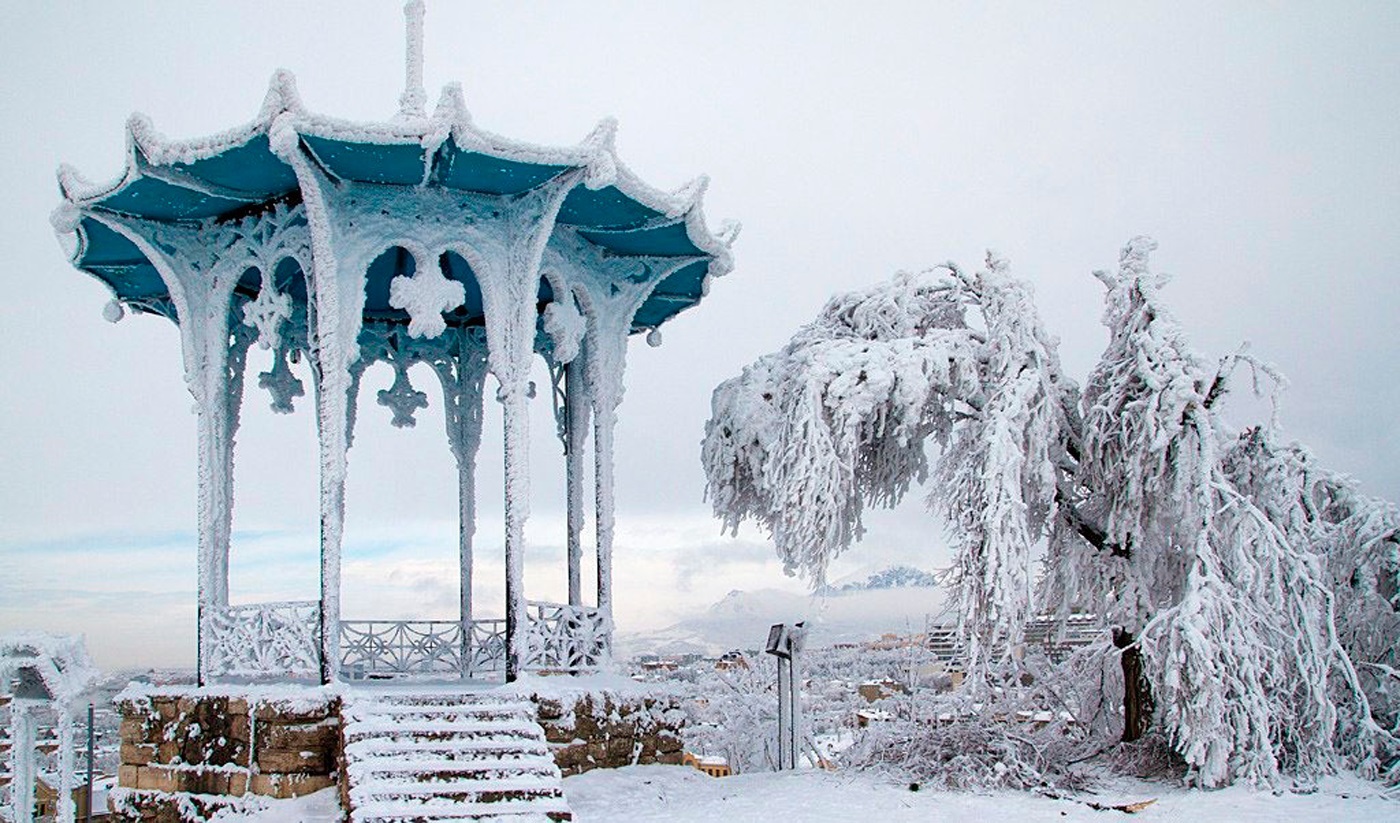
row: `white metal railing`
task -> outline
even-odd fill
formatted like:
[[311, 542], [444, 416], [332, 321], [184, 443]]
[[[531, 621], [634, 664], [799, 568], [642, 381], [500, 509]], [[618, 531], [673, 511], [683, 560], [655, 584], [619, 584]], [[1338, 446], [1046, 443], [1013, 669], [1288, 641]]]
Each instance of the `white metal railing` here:
[[206, 674], [215, 677], [317, 677], [320, 671], [320, 605], [318, 601], [282, 601], [211, 609], [209, 617], [209, 648], [204, 650]]
[[353, 678], [375, 675], [395, 675], [414, 674], [459, 676], [470, 673], [463, 670], [464, 651], [461, 624], [457, 621], [406, 621], [366, 620], [368, 621], [341, 621], [341, 672]]
[[576, 671], [594, 669], [601, 665], [606, 654], [609, 633], [606, 619], [600, 610], [594, 608], [532, 601], [528, 605], [527, 649], [523, 669], [532, 670]]
[[[504, 673], [506, 666], [505, 619], [493, 618], [470, 621], [465, 636], [459, 621], [405, 620], [358, 620], [341, 622], [341, 672], [350, 679], [423, 675], [474, 677]], [[598, 609], [541, 602], [529, 602], [526, 615], [526, 656], [521, 669], [528, 671], [578, 671], [599, 667], [607, 649], [606, 623]]]
[[467, 676], [476, 676], [483, 673], [503, 673], [505, 669], [506, 648], [505, 643], [505, 619], [500, 619], [472, 620], [468, 651], [469, 666]]

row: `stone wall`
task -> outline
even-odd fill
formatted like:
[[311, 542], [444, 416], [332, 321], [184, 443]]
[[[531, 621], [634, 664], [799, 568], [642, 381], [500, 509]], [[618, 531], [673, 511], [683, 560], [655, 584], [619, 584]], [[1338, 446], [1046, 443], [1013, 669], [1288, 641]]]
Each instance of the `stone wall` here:
[[[120, 817], [133, 823], [174, 823], [206, 819], [224, 807], [256, 810], [269, 799], [300, 796], [336, 785], [341, 738], [340, 699], [331, 689], [192, 688], [125, 692], [117, 699], [122, 714], [119, 788], [111, 795]], [[528, 694], [561, 772], [567, 777], [596, 768], [613, 768], [635, 764], [681, 764], [682, 758], [681, 727], [686, 717], [676, 698], [666, 695], [594, 689], [552, 690], [545, 694]]]
[[549, 696], [531, 695], [538, 708], [538, 717], [562, 774], [568, 776], [599, 768], [616, 768], [630, 765], [663, 764], [680, 765], [683, 755], [680, 729], [686, 717], [677, 700], [668, 696], [627, 694], [601, 691], [572, 695]]
[[291, 798], [335, 785], [339, 738], [339, 697], [315, 689], [294, 698], [232, 694], [225, 690], [188, 689], [181, 691], [138, 693], [118, 698], [122, 715], [119, 787], [113, 798], [124, 819], [149, 823], [172, 823], [184, 819], [203, 817], [224, 806], [255, 807], [262, 798]]

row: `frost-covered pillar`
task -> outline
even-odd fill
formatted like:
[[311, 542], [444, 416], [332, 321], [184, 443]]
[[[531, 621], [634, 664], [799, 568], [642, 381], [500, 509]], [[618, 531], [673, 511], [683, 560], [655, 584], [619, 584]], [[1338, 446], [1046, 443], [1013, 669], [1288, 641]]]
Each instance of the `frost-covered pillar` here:
[[34, 709], [37, 704], [33, 701], [16, 699], [11, 703], [10, 770], [10, 818], [18, 823], [30, 823], [33, 819], [36, 766], [36, 749]]
[[[635, 315], [661, 281], [678, 269], [695, 262], [695, 258], [618, 258], [575, 249], [575, 260], [588, 262], [570, 266], [577, 295], [587, 314], [584, 357], [593, 420], [597, 573], [597, 606], [604, 620], [606, 643], [610, 648], [613, 623], [612, 553], [614, 532], [614, 436], [618, 407], [622, 401], [627, 342]], [[653, 332], [653, 340], [659, 344], [659, 333]]]
[[449, 444], [457, 465], [459, 500], [459, 617], [461, 625], [461, 663], [463, 677], [470, 675], [473, 577], [473, 545], [475, 529], [475, 470], [482, 432], [482, 395], [486, 370], [486, 348], [473, 329], [459, 328], [449, 332], [456, 338], [449, 358], [434, 365], [443, 386], [445, 415]]
[[310, 232], [311, 270], [307, 279], [309, 321], [308, 340], [315, 375], [320, 478], [320, 675], [323, 683], [333, 682], [339, 675], [340, 585], [348, 447], [356, 382], [352, 372], [360, 356], [358, 337], [363, 323], [364, 283], [377, 238], [367, 236], [352, 225], [357, 214], [354, 186], [333, 184], [302, 152], [293, 114], [287, 112], [276, 119], [270, 131], [271, 148], [296, 171]]
[[72, 796], [74, 785], [74, 758], [72, 714], [65, 704], [59, 710], [56, 732], [59, 743], [57, 754], [58, 764], [56, 810], [58, 823], [74, 823], [76, 815], [75, 806]]
[[[156, 268], [168, 290], [180, 331], [186, 384], [193, 398], [197, 422], [197, 524], [198, 678], [204, 684], [212, 648], [211, 621], [215, 611], [228, 606], [228, 560], [232, 518], [233, 440], [242, 366], [246, 337], [238, 334], [230, 347], [230, 312], [233, 290], [248, 261], [239, 226], [223, 224], [168, 225], [105, 214], [88, 215], [130, 240]], [[239, 370], [236, 386], [231, 371]]]
[[567, 537], [568, 603], [574, 607], [583, 606], [581, 573], [582, 557], [582, 533], [584, 521], [584, 479], [587, 438], [590, 419], [587, 379], [583, 361], [576, 359], [566, 366], [565, 376], [566, 462]]
[[569, 172], [517, 199], [504, 227], [505, 255], [479, 274], [491, 370], [498, 382], [498, 399], [502, 405], [504, 422], [506, 613], [506, 679], [513, 682], [528, 659], [526, 615], [527, 606], [523, 585], [524, 526], [529, 512], [528, 405], [530, 397], [530, 370], [534, 355], [541, 260], [565, 195], [580, 180], [581, 172]]

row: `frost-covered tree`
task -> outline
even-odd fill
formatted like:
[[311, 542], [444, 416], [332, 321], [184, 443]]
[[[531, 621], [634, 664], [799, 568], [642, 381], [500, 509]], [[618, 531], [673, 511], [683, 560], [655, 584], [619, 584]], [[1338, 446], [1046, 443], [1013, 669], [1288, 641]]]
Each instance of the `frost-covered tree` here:
[[[974, 689], [997, 658], [1008, 658], [1033, 610], [1102, 614], [1122, 665], [1126, 741], [1155, 724], [1207, 786], [1238, 779], [1277, 784], [1283, 773], [1312, 777], [1337, 764], [1339, 719], [1352, 753], [1367, 751], [1377, 731], [1335, 616], [1333, 559], [1357, 569], [1371, 609], [1385, 596], [1385, 561], [1373, 559], [1390, 520], [1370, 506], [1365, 524], [1334, 511], [1325, 526], [1307, 479], [1275, 448], [1266, 448], [1273, 428], [1240, 438], [1222, 419], [1218, 403], [1241, 370], [1273, 380], [1273, 373], [1242, 352], [1212, 364], [1196, 353], [1158, 295], [1164, 281], [1148, 269], [1152, 241], [1138, 237], [1124, 249], [1116, 273], [1096, 273], [1107, 289], [1104, 318], [1111, 340], [1082, 392], [1061, 373], [1054, 341], [1042, 327], [1028, 288], [993, 254], [984, 270], [970, 277], [952, 264], [835, 298], [780, 351], [765, 356], [717, 389], [702, 451], [715, 511], [729, 529], [750, 518], [769, 532], [788, 571], [822, 583], [829, 563], [858, 539], [865, 505], [890, 506], [932, 475], [929, 502], [951, 525], [959, 611]], [[1033, 597], [1034, 560], [1043, 548], [1043, 584]], [[1396, 670], [1378, 653], [1377, 671], [1389, 679]]]

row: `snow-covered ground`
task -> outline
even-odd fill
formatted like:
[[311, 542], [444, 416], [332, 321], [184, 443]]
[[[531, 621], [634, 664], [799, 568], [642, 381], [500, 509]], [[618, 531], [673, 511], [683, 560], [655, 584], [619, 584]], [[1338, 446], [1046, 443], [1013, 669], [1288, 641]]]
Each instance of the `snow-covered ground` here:
[[[614, 770], [597, 770], [565, 779], [565, 789], [577, 823], [753, 821], [791, 820], [806, 823], [896, 823], [937, 820], [941, 823], [985, 823], [998, 820], [1033, 821], [1100, 821], [1123, 817], [1120, 811], [1098, 811], [1080, 800], [1059, 800], [1016, 792], [976, 794], [909, 790], [908, 784], [894, 784], [867, 773], [808, 771], [748, 774], [716, 779], [688, 767], [640, 766]], [[1320, 791], [1310, 795], [1257, 793], [1240, 787], [1205, 792], [1136, 781], [1118, 781], [1081, 800], [1110, 805], [1157, 799], [1131, 818], [1135, 821], [1228, 821], [1232, 823], [1334, 821], [1400, 821], [1400, 802], [1383, 799], [1377, 785], [1345, 776], [1326, 781]]]
[[[597, 770], [565, 779], [564, 786], [576, 823], [692, 823], [790, 820], [805, 823], [926, 823], [985, 823], [1009, 819], [1022, 823], [1112, 820], [1122, 818], [1122, 812], [1095, 810], [1089, 803], [1107, 806], [1156, 800], [1132, 816], [1133, 821], [1209, 821], [1213, 823], [1311, 823], [1400, 821], [1400, 801], [1385, 799], [1378, 785], [1350, 777], [1330, 778], [1313, 794], [1274, 794], [1237, 787], [1214, 791], [1201, 791], [1131, 780], [1117, 780], [1091, 794], [1082, 792], [1073, 799], [1056, 799], [1018, 792], [968, 793], [918, 791], [868, 773], [812, 771], [747, 774], [715, 779], [692, 768], [679, 766], [637, 766], [612, 770]], [[225, 813], [214, 818], [217, 823], [329, 823], [341, 819], [333, 788], [297, 800], [272, 802], [269, 808], [243, 814]]]

